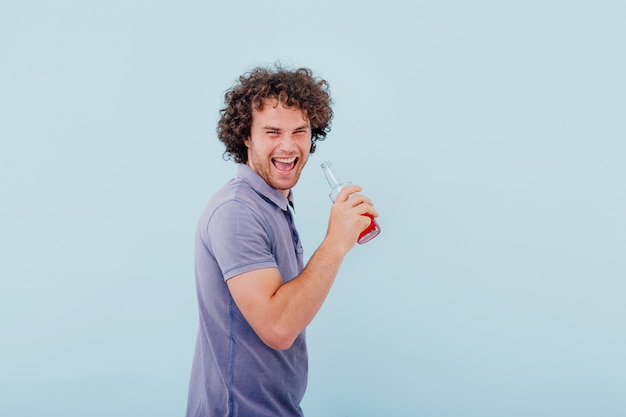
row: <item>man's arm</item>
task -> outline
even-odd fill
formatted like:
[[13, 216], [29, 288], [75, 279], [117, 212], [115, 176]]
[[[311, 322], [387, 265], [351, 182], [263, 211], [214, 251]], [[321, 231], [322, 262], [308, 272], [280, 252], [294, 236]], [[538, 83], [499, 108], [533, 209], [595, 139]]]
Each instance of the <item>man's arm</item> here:
[[239, 309], [260, 338], [271, 348], [281, 350], [289, 348], [297, 337], [317, 314], [330, 289], [345, 256], [354, 246], [361, 231], [369, 225], [370, 220], [361, 214], [378, 215], [367, 197], [357, 193], [362, 188], [352, 185], [344, 187], [332, 207], [326, 236], [301, 273], [295, 279], [283, 284], [278, 268], [265, 268], [241, 274], [227, 280], [228, 287]]

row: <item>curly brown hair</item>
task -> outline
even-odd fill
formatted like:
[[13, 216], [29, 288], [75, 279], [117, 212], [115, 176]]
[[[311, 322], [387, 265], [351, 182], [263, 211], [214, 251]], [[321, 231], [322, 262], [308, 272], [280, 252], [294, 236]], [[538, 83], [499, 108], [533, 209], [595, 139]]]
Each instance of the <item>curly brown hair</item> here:
[[279, 63], [272, 68], [258, 67], [239, 77], [238, 82], [225, 93], [224, 99], [225, 107], [220, 110], [220, 118], [216, 129], [219, 140], [225, 144], [226, 148], [224, 155], [226, 159], [230, 158], [239, 163], [247, 163], [247, 148], [243, 141], [250, 136], [252, 121], [252, 110], [261, 111], [265, 100], [273, 98], [288, 107], [295, 107], [302, 110], [311, 123], [312, 137], [310, 153], [315, 152], [316, 142], [324, 140], [331, 127], [333, 112], [331, 108], [332, 100], [330, 95], [328, 82], [320, 78], [316, 78], [311, 70], [307, 68], [299, 68], [295, 70], [284, 69]]

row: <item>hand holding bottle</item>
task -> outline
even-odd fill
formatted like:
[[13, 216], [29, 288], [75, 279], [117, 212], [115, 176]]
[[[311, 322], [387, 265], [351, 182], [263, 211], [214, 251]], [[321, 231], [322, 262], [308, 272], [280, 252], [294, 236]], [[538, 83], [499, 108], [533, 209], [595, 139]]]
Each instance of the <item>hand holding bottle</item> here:
[[332, 205], [330, 214], [328, 234], [331, 236], [336, 236], [351, 248], [362, 239], [371, 224], [373, 218], [378, 215], [371, 202], [367, 197], [359, 192], [363, 189], [358, 186], [350, 184], [345, 186], [339, 193]]
[[341, 182], [332, 170], [330, 161], [326, 161], [321, 165], [326, 177], [331, 187], [331, 192], [329, 196], [333, 202], [339, 201], [343, 203], [349, 208], [359, 211], [360, 214], [369, 218], [369, 223], [364, 226], [356, 242], [362, 244], [367, 242], [377, 236], [380, 232], [380, 228], [374, 217], [378, 216], [374, 208], [373, 210], [371, 201], [361, 194], [354, 194], [361, 191], [361, 187], [355, 186], [348, 182]]

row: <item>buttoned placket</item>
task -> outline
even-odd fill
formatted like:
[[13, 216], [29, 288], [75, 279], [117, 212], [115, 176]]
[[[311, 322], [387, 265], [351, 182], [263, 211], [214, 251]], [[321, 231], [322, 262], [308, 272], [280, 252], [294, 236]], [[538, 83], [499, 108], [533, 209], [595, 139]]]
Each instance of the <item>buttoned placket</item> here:
[[285, 212], [288, 219], [289, 224], [292, 235], [292, 239], [294, 244], [294, 249], [297, 254], [297, 249], [299, 245], [300, 238], [295, 226], [294, 217], [295, 212], [295, 208], [292, 201], [289, 201], [287, 209]]

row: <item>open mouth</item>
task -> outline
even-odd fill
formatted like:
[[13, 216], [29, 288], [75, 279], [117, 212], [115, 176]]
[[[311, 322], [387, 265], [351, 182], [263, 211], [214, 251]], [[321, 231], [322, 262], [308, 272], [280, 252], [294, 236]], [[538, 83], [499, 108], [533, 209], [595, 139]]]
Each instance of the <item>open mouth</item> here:
[[290, 157], [292, 158], [272, 158], [272, 162], [276, 169], [281, 172], [287, 172], [292, 171], [298, 161], [299, 158], [295, 157]]

